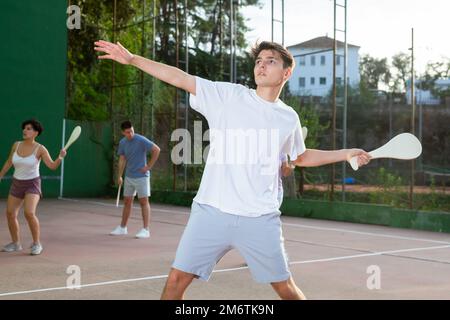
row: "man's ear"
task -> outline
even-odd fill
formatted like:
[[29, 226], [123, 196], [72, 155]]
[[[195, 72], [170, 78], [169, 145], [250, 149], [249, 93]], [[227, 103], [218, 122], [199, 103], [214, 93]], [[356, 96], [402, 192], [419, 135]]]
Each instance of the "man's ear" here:
[[286, 81], [291, 77], [292, 73], [292, 68], [287, 68], [286, 70], [285, 68], [284, 80]]

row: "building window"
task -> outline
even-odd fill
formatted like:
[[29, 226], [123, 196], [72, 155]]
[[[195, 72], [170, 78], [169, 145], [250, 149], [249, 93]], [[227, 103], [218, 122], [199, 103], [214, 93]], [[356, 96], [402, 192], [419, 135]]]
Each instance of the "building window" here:
[[310, 83], [311, 85], [315, 85], [315, 78], [313, 77], [310, 78]]
[[336, 65], [340, 65], [341, 63], [341, 57], [342, 56], [338, 55], [336, 57]]
[[325, 65], [326, 60], [324, 59], [326, 58], [323, 54], [320, 58], [320, 63], [321, 65]]
[[304, 66], [305, 66], [306, 62], [305, 56], [300, 56], [299, 59], [299, 65]]
[[320, 77], [320, 85], [326, 85], [326, 77]]
[[304, 88], [305, 86], [305, 79], [304, 77], [300, 77], [299, 80], [299, 87]]
[[340, 86], [341, 84], [342, 86], [342, 78], [338, 77], [336, 77], [336, 85]]
[[311, 56], [310, 60], [311, 66], [315, 66], [316, 62], [316, 57], [315, 56]]

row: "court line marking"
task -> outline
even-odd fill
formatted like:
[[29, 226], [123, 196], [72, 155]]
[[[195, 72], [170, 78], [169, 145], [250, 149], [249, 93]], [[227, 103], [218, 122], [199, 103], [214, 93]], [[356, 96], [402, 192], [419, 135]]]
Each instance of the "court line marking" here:
[[[283, 222], [282, 225], [287, 226], [301, 228], [312, 229], [326, 231], [342, 232], [355, 234], [372, 236], [389, 238], [402, 240], [406, 240], [427, 242], [439, 244], [450, 244], [450, 241], [443, 241], [430, 239], [410, 237], [393, 235], [392, 234], [378, 233], [359, 231], [354, 230], [337, 228], [321, 227], [304, 224], [299, 224]], [[115, 205], [107, 203], [91, 201], [87, 201], [65, 198], [60, 198], [63, 200], [75, 202], [90, 203], [98, 205], [115, 207]], [[176, 214], [189, 215], [189, 212], [179, 212], [171, 210], [161, 209], [155, 209], [155, 211], [172, 213]], [[134, 209], [139, 209], [139, 207], [133, 206]], [[124, 207], [121, 204], [120, 207]]]
[[[450, 248], [449, 244], [444, 246], [422, 247], [416, 248], [393, 250], [374, 252], [362, 254], [327, 258], [310, 260], [289, 262], [289, 265], [307, 264], [312, 263], [336, 261], [374, 256], [387, 255], [391, 255], [397, 253], [431, 250]], [[159, 275], [157, 276], [152, 276], [139, 278], [118, 280], [109, 281], [80, 285], [79, 288], [83, 288], [116, 284], [158, 279], [164, 279], [168, 277], [168, 275]], [[39, 289], [23, 291], [0, 293], [0, 297], [11, 296], [15, 295], [36, 293], [63, 290], [74, 290], [75, 288], [65, 286], [67, 287], [60, 287]], [[216, 270], [212, 273], [223, 273], [248, 269], [248, 265], [243, 267], [231, 268]]]
[[[72, 202], [86, 203], [91, 204], [99, 205], [103, 206], [112, 207], [116, 208], [116, 205], [114, 204], [107, 203], [95, 201], [88, 201], [75, 199], [67, 198], [57, 198], [60, 200]], [[170, 210], [162, 209], [154, 209], [158, 211], [172, 213], [184, 215], [188, 215], [191, 213], [187, 212], [179, 212]], [[133, 206], [133, 209], [139, 209], [141, 208], [137, 206]], [[119, 205], [119, 208], [123, 208], [123, 205]]]
[[430, 239], [410, 237], [393, 235], [391, 234], [380, 233], [366, 232], [353, 230], [336, 228], [322, 227], [308, 225], [300, 224], [296, 224], [283, 222], [283, 226], [288, 226], [302, 228], [313, 229], [317, 230], [330, 231], [343, 232], [355, 234], [375, 236], [382, 237], [405, 240], [418, 241], [437, 243], [444, 244], [450, 244], [450, 242], [446, 241], [434, 240]]
[[414, 252], [418, 251], [435, 250], [447, 248], [450, 248], [450, 245], [444, 245], [442, 246], [425, 247], [419, 248], [402, 249], [392, 250], [388, 250], [361, 254], [346, 256], [336, 257], [321, 259], [305, 261], [296, 261], [289, 264], [292, 265], [303, 264], [307, 263], [322, 262], [337, 261], [341, 260], [357, 258], [374, 256], [385, 255], [392, 255], [394, 258], [396, 253]]

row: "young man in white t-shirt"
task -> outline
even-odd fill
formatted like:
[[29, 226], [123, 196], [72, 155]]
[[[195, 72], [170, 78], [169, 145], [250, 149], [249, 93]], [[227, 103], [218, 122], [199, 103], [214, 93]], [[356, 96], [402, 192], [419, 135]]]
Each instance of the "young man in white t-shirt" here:
[[162, 299], [182, 299], [187, 288], [194, 278], [208, 279], [218, 261], [231, 249], [237, 249], [244, 257], [255, 281], [270, 284], [282, 299], [305, 299], [304, 295], [296, 285], [290, 273], [282, 235], [278, 197], [279, 154], [286, 153], [294, 165], [306, 167], [323, 165], [347, 160], [356, 155], [360, 165], [368, 164], [370, 157], [365, 151], [358, 149], [349, 149], [333, 151], [306, 149], [303, 141], [300, 121], [296, 112], [279, 99], [282, 88], [293, 72], [294, 62], [292, 55], [282, 46], [272, 42], [262, 42], [253, 49], [255, 60], [254, 74], [257, 90], [252, 90], [240, 85], [222, 82], [214, 82], [190, 75], [177, 68], [169, 66], [132, 54], [119, 43], [115, 44], [104, 41], [98, 41], [94, 50], [106, 53], [99, 59], [110, 59], [120, 63], [132, 65], [161, 80], [190, 93], [190, 106], [205, 116], [210, 128], [210, 148], [200, 187], [192, 205], [190, 218], [179, 244], [174, 262], [162, 294]]

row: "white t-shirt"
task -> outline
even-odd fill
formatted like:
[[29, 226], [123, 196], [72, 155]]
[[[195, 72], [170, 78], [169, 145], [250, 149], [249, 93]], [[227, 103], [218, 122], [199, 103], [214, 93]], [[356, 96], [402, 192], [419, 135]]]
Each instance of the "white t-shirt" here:
[[302, 135], [300, 120], [296, 112], [280, 100], [273, 103], [265, 100], [258, 96], [255, 91], [240, 85], [222, 82], [214, 82], [196, 77], [196, 95], [190, 95], [190, 103], [191, 107], [205, 116], [210, 128], [210, 146], [207, 160], [199, 189], [194, 201], [212, 206], [224, 212], [242, 216], [255, 217], [279, 211], [278, 193], [279, 157], [281, 153], [286, 153], [291, 159], [295, 159], [306, 150]]
[[282, 165], [283, 163], [288, 161], [287, 155], [283, 153], [283, 154], [280, 155], [279, 160], [279, 169], [278, 174], [279, 172], [278, 181], [278, 195], [277, 199], [279, 204], [279, 207], [281, 207], [283, 199], [284, 191], [283, 187], [282, 174]]

